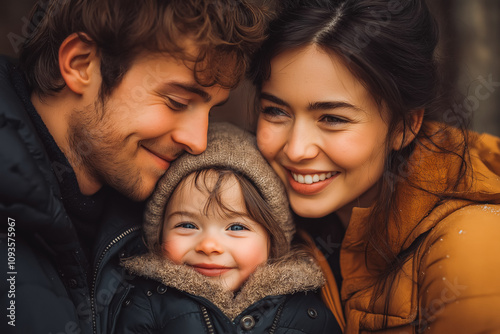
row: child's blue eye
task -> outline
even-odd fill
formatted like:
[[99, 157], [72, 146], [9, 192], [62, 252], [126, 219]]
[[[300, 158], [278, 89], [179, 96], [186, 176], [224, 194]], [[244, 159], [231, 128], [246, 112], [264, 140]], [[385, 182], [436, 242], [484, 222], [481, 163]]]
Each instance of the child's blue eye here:
[[244, 226], [245, 225], [239, 224], [234, 224], [230, 226], [229, 226], [228, 230], [233, 231], [240, 231], [247, 230], [249, 229]]
[[175, 227], [179, 227], [189, 229], [196, 229], [196, 226], [192, 223], [184, 222], [186, 223], [180, 223], [175, 226]]

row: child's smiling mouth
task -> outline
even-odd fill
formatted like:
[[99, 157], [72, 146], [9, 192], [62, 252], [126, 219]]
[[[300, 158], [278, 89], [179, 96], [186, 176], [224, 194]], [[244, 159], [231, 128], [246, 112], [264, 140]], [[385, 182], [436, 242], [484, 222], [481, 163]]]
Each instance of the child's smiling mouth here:
[[190, 265], [194, 270], [205, 276], [213, 277], [220, 276], [228, 271], [232, 269], [232, 268], [215, 264], [193, 264], [195, 265]]

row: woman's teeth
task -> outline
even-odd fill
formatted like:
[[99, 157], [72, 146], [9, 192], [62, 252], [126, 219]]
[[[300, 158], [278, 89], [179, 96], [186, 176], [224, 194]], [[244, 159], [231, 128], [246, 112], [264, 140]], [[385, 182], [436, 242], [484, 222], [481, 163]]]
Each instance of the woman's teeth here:
[[323, 181], [337, 174], [337, 172], [332, 172], [317, 174], [308, 174], [306, 175], [298, 174], [291, 172], [292, 175], [295, 181], [302, 184], [310, 184], [318, 182]]

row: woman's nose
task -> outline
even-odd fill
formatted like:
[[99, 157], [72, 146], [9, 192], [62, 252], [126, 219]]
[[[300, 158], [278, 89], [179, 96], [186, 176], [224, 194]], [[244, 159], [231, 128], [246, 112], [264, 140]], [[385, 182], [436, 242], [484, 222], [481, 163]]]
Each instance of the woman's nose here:
[[287, 141], [283, 148], [283, 151], [291, 162], [299, 162], [303, 160], [312, 159], [316, 157], [319, 153], [319, 149], [315, 141], [317, 140], [316, 136], [311, 129], [309, 129], [306, 125], [300, 124], [295, 124], [289, 133]]

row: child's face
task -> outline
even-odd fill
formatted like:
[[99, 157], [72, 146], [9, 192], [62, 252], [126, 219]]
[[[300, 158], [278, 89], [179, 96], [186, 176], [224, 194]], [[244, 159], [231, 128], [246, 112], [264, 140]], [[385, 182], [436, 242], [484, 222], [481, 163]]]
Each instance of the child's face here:
[[[182, 181], [173, 194], [166, 208], [162, 237], [162, 248], [164, 255], [177, 264], [185, 264], [190, 266], [198, 272], [210, 278], [221, 281], [224, 286], [233, 291], [237, 290], [254, 271], [257, 266], [267, 261], [269, 252], [269, 235], [262, 225], [247, 216], [244, 201], [239, 184], [234, 177], [228, 178], [222, 186], [221, 197], [222, 203], [240, 214], [229, 217], [219, 214], [218, 208], [211, 208], [205, 213], [205, 204], [207, 200], [207, 194], [197, 189], [194, 184], [194, 175], [192, 174]], [[207, 179], [208, 186], [214, 185], [217, 176], [208, 174]]]

